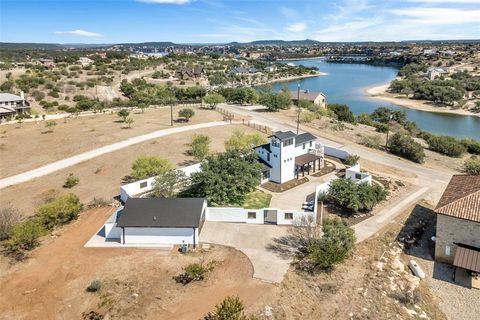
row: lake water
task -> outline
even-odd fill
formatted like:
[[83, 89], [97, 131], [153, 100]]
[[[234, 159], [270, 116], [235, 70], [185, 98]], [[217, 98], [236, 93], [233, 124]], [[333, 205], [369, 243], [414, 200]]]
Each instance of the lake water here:
[[290, 63], [318, 67], [320, 71], [329, 75], [273, 84], [273, 90], [279, 90], [286, 84], [290, 90], [296, 91], [299, 82], [302, 90], [321, 91], [326, 95], [328, 103], [338, 103], [347, 104], [355, 114], [370, 113], [378, 107], [382, 106], [397, 110], [405, 111], [410, 120], [416, 122], [418, 126], [424, 130], [434, 133], [455, 136], [461, 138], [468, 137], [480, 140], [480, 117], [420, 111], [403, 107], [372, 98], [365, 92], [365, 88], [390, 82], [395, 78], [398, 70], [392, 67], [386, 67], [361, 64], [351, 64], [329, 63], [321, 59], [303, 60], [287, 61]]

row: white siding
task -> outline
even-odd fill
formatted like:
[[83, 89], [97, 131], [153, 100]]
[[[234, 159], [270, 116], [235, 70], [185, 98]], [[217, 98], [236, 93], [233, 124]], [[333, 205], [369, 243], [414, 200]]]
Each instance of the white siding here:
[[347, 151], [335, 148], [334, 147], [324, 146], [324, 154], [327, 155], [341, 159], [346, 159], [349, 155], [349, 153]]
[[[125, 232], [125, 244], [163, 244], [175, 245], [182, 244], [183, 240], [187, 244], [193, 244], [194, 237], [194, 233], [193, 228], [136, 228], [128, 227], [124, 228]], [[195, 232], [196, 240], [198, 243], [198, 232]]]

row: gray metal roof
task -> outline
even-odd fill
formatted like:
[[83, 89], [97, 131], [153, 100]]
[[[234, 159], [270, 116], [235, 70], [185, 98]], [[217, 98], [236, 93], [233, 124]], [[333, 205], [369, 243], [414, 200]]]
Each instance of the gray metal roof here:
[[265, 149], [266, 151], [271, 152], [270, 143], [266, 143], [266, 144], [255, 146], [254, 149], [261, 148]]
[[280, 131], [276, 131], [278, 132], [274, 132], [272, 135], [276, 137], [282, 141], [291, 138], [293, 138], [297, 135], [291, 131], [286, 131], [284, 132]]
[[5, 102], [18, 101], [22, 101], [25, 100], [20, 97], [20, 96], [9, 93], [0, 93], [0, 102]]
[[126, 203], [123, 210], [118, 219], [117, 227], [184, 227], [199, 228], [203, 206], [205, 199], [201, 198], [129, 198]]
[[295, 146], [297, 146], [301, 144], [310, 141], [315, 140], [318, 138], [312, 134], [308, 132], [305, 133], [301, 134], [296, 136], [295, 141]]

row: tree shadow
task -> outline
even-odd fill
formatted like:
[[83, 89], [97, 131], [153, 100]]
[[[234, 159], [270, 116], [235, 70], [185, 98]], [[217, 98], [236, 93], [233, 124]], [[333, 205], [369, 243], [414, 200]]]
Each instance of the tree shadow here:
[[301, 245], [301, 238], [295, 235], [291, 234], [272, 239], [274, 243], [270, 243], [265, 247], [268, 251], [272, 252], [285, 259], [289, 259], [294, 257], [298, 249]]

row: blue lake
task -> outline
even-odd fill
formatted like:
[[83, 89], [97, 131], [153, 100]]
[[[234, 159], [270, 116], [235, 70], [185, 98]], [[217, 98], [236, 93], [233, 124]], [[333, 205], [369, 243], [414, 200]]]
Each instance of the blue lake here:
[[392, 109], [405, 111], [410, 120], [416, 122], [418, 126], [424, 130], [434, 133], [455, 136], [461, 138], [468, 137], [480, 140], [480, 117], [420, 111], [403, 107], [376, 99], [371, 98], [365, 91], [366, 88], [387, 83], [394, 79], [398, 70], [392, 67], [386, 67], [361, 64], [350, 64], [328, 63], [321, 59], [303, 60], [287, 61], [290, 63], [318, 67], [321, 72], [327, 73], [327, 75], [273, 84], [273, 90], [279, 90], [286, 84], [290, 90], [296, 90], [299, 82], [302, 90], [321, 91], [326, 95], [328, 103], [338, 103], [347, 104], [355, 114], [368, 113], [381, 106], [388, 107]]

